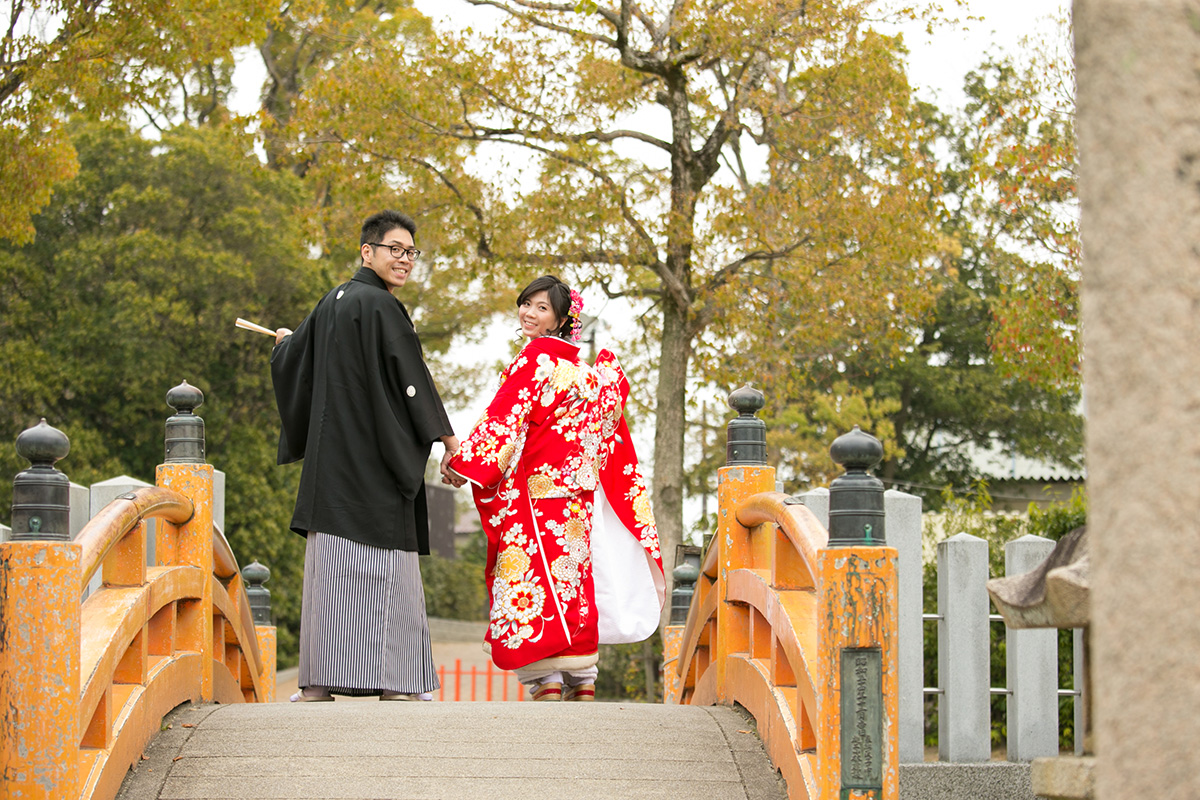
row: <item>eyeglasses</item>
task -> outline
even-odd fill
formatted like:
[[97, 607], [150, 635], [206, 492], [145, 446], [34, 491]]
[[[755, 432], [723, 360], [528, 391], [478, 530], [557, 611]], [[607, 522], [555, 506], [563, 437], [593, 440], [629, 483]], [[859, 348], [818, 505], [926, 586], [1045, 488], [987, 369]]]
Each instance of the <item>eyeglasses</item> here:
[[420, 256], [422, 251], [418, 249], [406, 248], [400, 245], [389, 245], [381, 243], [368, 243], [367, 244], [373, 247], [383, 247], [388, 249], [393, 257], [399, 259], [406, 257], [411, 261], [416, 261]]

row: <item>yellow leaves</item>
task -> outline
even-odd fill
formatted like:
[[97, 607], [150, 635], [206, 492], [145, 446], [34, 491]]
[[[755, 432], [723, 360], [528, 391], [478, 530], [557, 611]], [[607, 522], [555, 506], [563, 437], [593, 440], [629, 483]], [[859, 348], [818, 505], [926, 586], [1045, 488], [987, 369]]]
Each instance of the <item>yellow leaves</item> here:
[[54, 184], [75, 174], [75, 159], [70, 145], [58, 130], [65, 115], [117, 116], [137, 104], [159, 111], [170, 107], [183, 76], [203, 65], [213, 65], [217, 74], [229, 67], [233, 47], [254, 42], [277, 9], [270, 0], [128, 0], [118, 3], [50, 2], [39, 0], [14, 7], [13, 30], [28, 29], [37, 33], [5, 40], [6, 63], [0, 66], [0, 84], [12, 92], [0, 96], [0, 178], [5, 197], [0, 203], [0, 237], [24, 242], [33, 234], [29, 216], [45, 205]]
[[78, 164], [73, 147], [59, 126], [36, 131], [10, 126], [0, 127], [0, 186], [6, 190], [0, 193], [0, 239], [6, 239], [15, 244], [24, 244], [33, 240], [35, 232], [30, 216], [41, 210], [50, 200], [55, 184], [73, 177], [78, 172]]
[[632, 111], [638, 105], [649, 101], [652, 96], [651, 88], [653, 84], [622, 66], [610, 53], [600, 57], [592, 51], [585, 54], [578, 60], [576, 82], [580, 109], [599, 122], [610, 114]]

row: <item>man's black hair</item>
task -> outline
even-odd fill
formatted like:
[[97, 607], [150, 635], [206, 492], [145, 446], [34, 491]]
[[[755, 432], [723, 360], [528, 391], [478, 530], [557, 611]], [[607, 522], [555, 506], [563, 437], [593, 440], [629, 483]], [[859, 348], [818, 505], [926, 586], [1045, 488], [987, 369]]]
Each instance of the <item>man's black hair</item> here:
[[415, 243], [416, 227], [415, 222], [408, 215], [392, 210], [384, 210], [370, 216], [364, 221], [361, 231], [360, 245], [371, 243], [380, 243], [385, 235], [396, 228], [402, 228], [408, 231], [414, 238]]

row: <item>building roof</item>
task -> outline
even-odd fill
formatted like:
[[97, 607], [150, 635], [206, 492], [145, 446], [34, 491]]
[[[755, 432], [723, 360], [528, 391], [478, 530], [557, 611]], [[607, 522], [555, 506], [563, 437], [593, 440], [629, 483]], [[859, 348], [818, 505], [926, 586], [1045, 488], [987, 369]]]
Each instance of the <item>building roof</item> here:
[[1086, 480], [1086, 469], [1079, 467], [1072, 468], [1034, 458], [1004, 453], [997, 445], [985, 450], [978, 450], [973, 453], [971, 459], [974, 466], [985, 475], [994, 480], [1024, 481], [1037, 482], [1082, 481]]

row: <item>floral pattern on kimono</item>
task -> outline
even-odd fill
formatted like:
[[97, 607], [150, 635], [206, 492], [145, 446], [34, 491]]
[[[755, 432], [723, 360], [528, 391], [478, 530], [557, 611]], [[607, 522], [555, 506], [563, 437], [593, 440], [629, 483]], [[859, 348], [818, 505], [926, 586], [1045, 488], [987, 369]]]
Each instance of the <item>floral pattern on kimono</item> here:
[[610, 504], [661, 574], [661, 560], [646, 481], [640, 472], [622, 412], [629, 385], [614, 354], [603, 350], [593, 367], [580, 360], [576, 345], [551, 337], [541, 337], [529, 342], [502, 374], [498, 393], [464, 442], [449, 466], [471, 481], [488, 545], [487, 579], [491, 611], [486, 639], [497, 667], [515, 669], [549, 657], [588, 655], [597, 651], [598, 629], [590, 545], [596, 488], [602, 485]]

